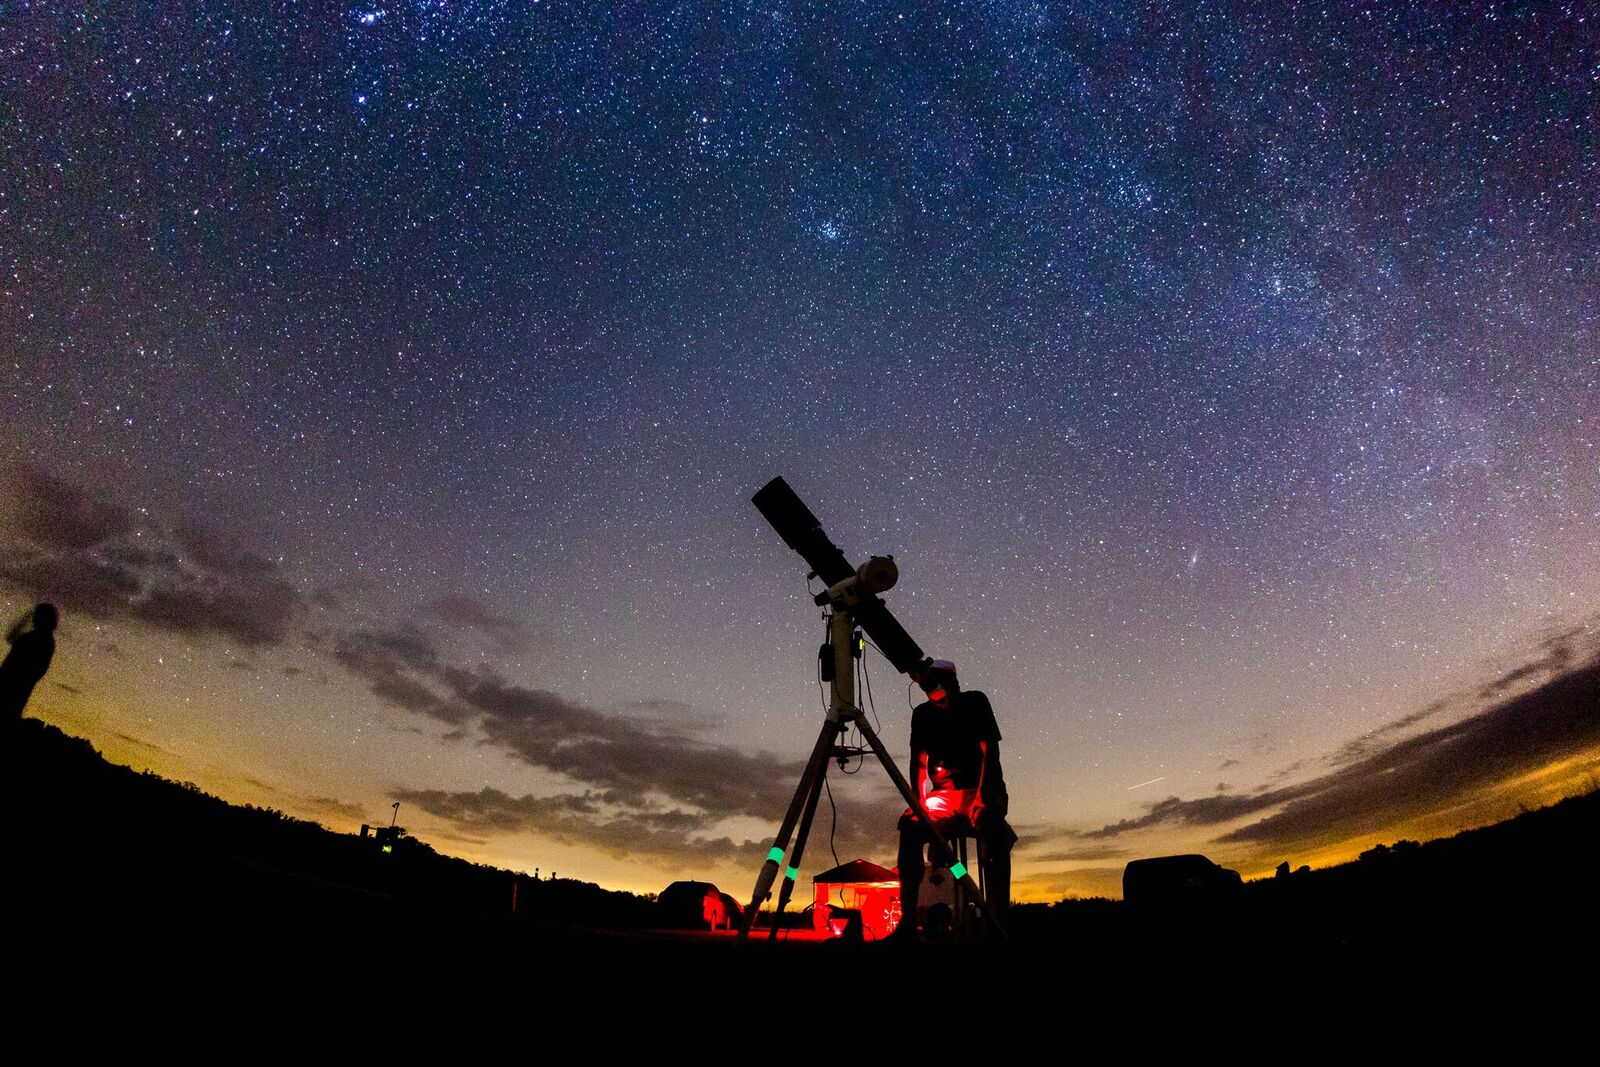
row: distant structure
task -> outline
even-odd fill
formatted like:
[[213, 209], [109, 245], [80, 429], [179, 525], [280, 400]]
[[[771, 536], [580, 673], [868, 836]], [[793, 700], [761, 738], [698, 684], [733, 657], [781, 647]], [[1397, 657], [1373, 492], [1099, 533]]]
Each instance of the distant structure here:
[[366, 840], [370, 835], [375, 841], [381, 854], [388, 855], [393, 853], [397, 844], [405, 835], [406, 829], [396, 826], [400, 802], [393, 802], [391, 824], [387, 827], [373, 827], [368, 824], [361, 824], [361, 837]]
[[742, 917], [742, 908], [729, 894], [722, 893], [713, 883], [685, 880], [672, 883], [658, 895], [655, 905], [657, 921], [662, 927], [674, 929], [733, 930]]
[[373, 827], [368, 824], [361, 824], [361, 839], [372, 839], [382, 854], [392, 854], [396, 845], [406, 832], [404, 828], [393, 825], [385, 827]]
[[1148, 909], [1174, 908], [1220, 902], [1231, 897], [1242, 888], [1242, 878], [1237, 871], [1224, 868], [1199, 853], [1137, 860], [1130, 862], [1124, 869], [1123, 892], [1125, 901], [1133, 907]]

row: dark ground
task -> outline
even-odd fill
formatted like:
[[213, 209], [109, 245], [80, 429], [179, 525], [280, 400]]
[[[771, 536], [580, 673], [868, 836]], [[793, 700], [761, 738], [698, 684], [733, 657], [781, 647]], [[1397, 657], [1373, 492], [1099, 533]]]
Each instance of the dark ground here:
[[1429, 1002], [1505, 1004], [1563, 984], [1559, 975], [1592, 972], [1600, 931], [1596, 912], [1600, 793], [1575, 798], [1502, 824], [1293, 878], [1250, 883], [1231, 899], [1151, 916], [1109, 900], [1014, 908], [1009, 942], [960, 945], [749, 944], [654, 934], [648, 901], [574, 881], [520, 881], [518, 915], [509, 914], [512, 874], [445, 857], [409, 837], [388, 857], [363, 840], [260, 809], [234, 807], [194, 789], [106, 763], [87, 743], [31, 719], [9, 731], [2, 759], [7, 960], [30, 984], [11, 1007], [57, 1010], [89, 1000], [185, 1014], [198, 1004], [233, 1013], [279, 1002], [364, 1005], [455, 1002], [474, 1014], [490, 1003], [527, 1010], [668, 1009], [669, 1017], [784, 1018], [811, 1001], [852, 1020], [895, 1003], [922, 1002], [929, 1017], [1025, 1010], [1035, 1024], [1068, 1010], [1140, 1019], [1147, 1009], [1238, 1012], [1270, 1002], [1283, 1011]]

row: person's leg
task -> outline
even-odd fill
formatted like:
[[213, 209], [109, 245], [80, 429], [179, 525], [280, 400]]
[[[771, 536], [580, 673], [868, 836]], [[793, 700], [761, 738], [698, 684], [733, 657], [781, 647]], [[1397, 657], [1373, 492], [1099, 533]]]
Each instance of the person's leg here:
[[1011, 879], [1011, 851], [1017, 837], [1005, 820], [1003, 814], [994, 814], [986, 809], [980, 818], [976, 833], [980, 866], [983, 873], [985, 895], [988, 903], [997, 918], [1002, 918], [1008, 908]]
[[917, 904], [920, 886], [923, 879], [923, 855], [925, 836], [916, 817], [909, 812], [902, 816], [899, 825], [899, 852], [898, 859], [901, 907], [901, 928], [915, 932], [917, 923]]

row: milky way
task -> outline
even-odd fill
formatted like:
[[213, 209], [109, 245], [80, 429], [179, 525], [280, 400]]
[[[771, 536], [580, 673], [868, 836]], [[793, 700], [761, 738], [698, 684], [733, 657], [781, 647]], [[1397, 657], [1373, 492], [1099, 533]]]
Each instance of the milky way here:
[[[1600, 596], [1600, 22], [1585, 4], [591, 4], [406, 3], [135, 5], [125, 11], [20, 2], [0, 17], [0, 456], [13, 466], [8, 606], [55, 594], [67, 613], [60, 686], [35, 709], [138, 761], [307, 815], [420, 803], [449, 847], [518, 867], [558, 854], [571, 872], [651, 888], [672, 865], [637, 873], [618, 856], [672, 853], [735, 871], [759, 814], [685, 782], [722, 760], [737, 783], [787, 775], [816, 727], [813, 645], [821, 635], [801, 571], [747, 501], [773, 474], [788, 476], [848, 553], [895, 552], [903, 577], [890, 602], [921, 643], [994, 697], [1017, 815], [1035, 841], [1147, 818], [1160, 798], [1267, 792], [1359, 737], [1481, 684], [1561, 627], [1587, 624]], [[553, 707], [638, 765], [550, 757], [550, 732], [516, 725]], [[862, 850], [892, 853], [893, 806], [867, 787], [841, 798]], [[1038, 895], [1082, 886], [1062, 871], [1110, 858], [1099, 846], [1019, 860]], [[903, 689], [880, 664], [876, 698], [887, 735], [904, 744]], [[38, 534], [49, 499], [76, 499], [93, 534]], [[270, 633], [248, 605], [265, 589], [273, 595]], [[203, 622], [179, 603], [216, 606], [230, 625]]]

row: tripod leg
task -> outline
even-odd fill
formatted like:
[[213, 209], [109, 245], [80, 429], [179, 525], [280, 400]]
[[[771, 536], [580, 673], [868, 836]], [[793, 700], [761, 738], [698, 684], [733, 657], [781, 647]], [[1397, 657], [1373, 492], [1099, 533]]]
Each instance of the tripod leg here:
[[761, 869], [740, 935], [740, 941], [747, 940], [761, 905], [769, 895], [803, 806], [813, 790], [820, 791], [820, 783], [841, 725], [830, 718], [824, 724], [772, 847]]
[[1002, 938], [1006, 934], [995, 917], [974, 877], [958, 859], [934, 824], [921, 798], [917, 796], [870, 725], [863, 719], [857, 719], [856, 725], [911, 808], [916, 814], [940, 862], [948, 866], [969, 895], [969, 899], [977, 902], [988, 925]]
[[824, 790], [828, 766], [826, 759], [812, 782], [812, 788], [804, 810], [779, 890], [773, 924], [769, 933], [769, 940], [776, 939], [778, 927], [777, 919], [784, 911], [793, 894], [796, 880], [820, 798]]

